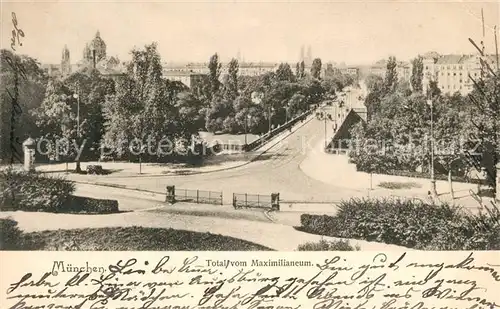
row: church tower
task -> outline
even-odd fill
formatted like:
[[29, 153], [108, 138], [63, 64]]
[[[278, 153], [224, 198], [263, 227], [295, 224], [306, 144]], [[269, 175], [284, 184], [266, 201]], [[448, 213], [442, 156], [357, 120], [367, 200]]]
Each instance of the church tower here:
[[71, 73], [71, 69], [70, 54], [69, 50], [66, 45], [65, 45], [62, 52], [61, 63], [61, 74], [64, 76], [70, 75]]
[[106, 45], [104, 41], [100, 36], [100, 32], [98, 30], [94, 39], [86, 45], [83, 53], [85, 62], [91, 65], [95, 68], [97, 63], [102, 60], [106, 58]]

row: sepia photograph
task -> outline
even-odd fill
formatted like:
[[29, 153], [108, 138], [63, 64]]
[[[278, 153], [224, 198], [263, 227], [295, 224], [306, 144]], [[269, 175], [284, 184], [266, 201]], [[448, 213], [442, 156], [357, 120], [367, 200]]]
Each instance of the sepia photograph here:
[[[500, 251], [500, 63], [498, 47], [500, 5], [498, 1], [197, 1], [1, 1], [0, 165], [0, 249], [4, 251], [318, 251]], [[256, 266], [310, 266], [307, 261], [267, 260], [263, 256]], [[227, 268], [236, 262], [218, 256], [203, 264]], [[72, 265], [62, 261], [52, 265], [56, 269], [72, 271]]]

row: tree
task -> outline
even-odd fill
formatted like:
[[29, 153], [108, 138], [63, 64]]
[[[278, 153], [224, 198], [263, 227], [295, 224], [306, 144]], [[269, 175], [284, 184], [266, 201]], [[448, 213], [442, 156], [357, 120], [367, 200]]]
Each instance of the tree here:
[[302, 61], [300, 63], [300, 73], [298, 78], [301, 79], [305, 77], [305, 63], [306, 62]]
[[481, 155], [474, 158], [486, 172], [488, 184], [495, 189], [497, 175], [496, 166], [499, 162], [500, 152], [500, 74], [491, 70], [486, 68], [484, 62], [482, 65], [486, 76], [478, 80], [473, 79], [470, 75], [469, 77], [474, 83], [474, 90], [469, 94], [466, 106], [468, 107], [467, 130], [472, 138], [474, 144], [479, 141], [479, 147], [476, 151], [480, 152]]
[[[144, 49], [132, 51], [132, 61], [129, 63], [126, 76], [120, 79], [116, 86], [116, 94], [107, 97], [104, 110], [106, 118], [106, 132], [105, 136], [106, 144], [114, 148], [118, 156], [129, 155], [136, 155], [141, 151], [132, 145], [124, 150], [122, 141], [140, 140], [142, 145], [159, 146], [161, 141], [169, 140], [173, 144], [190, 137], [192, 131], [184, 121], [179, 124], [179, 116], [177, 108], [171, 94], [168, 90], [162, 76], [161, 58], [157, 50], [157, 45], [153, 43], [144, 47]], [[151, 157], [159, 158], [165, 156], [166, 152], [157, 148], [149, 148], [148, 152]]]
[[398, 82], [397, 69], [396, 71], [397, 66], [397, 62], [395, 57], [391, 56], [389, 59], [387, 63], [387, 67], [385, 77], [385, 81], [384, 83], [385, 93], [395, 92]]
[[412, 63], [412, 72], [410, 81], [411, 83], [412, 88], [414, 92], [422, 92], [423, 90], [423, 86], [422, 82], [423, 78], [423, 57], [419, 56], [413, 60]]
[[312, 77], [316, 79], [320, 79], [322, 63], [320, 58], [316, 58], [315, 60], [314, 58], [311, 69], [311, 73]]
[[278, 68], [276, 72], [276, 79], [280, 81], [285, 81], [292, 82], [296, 79], [295, 78], [289, 64], [285, 63], [281, 63]]
[[24, 55], [17, 55], [6, 49], [2, 49], [0, 61], [0, 78], [2, 86], [0, 90], [0, 162], [22, 161], [22, 143], [28, 136], [37, 137], [38, 129], [36, 125], [36, 120], [32, 112], [38, 108], [42, 103], [44, 98], [48, 78], [41, 68], [37, 60]]
[[237, 60], [233, 58], [230, 62], [228, 66], [228, 74], [227, 79], [225, 85], [225, 98], [229, 100], [235, 100], [238, 95], [238, 71], [239, 67], [238, 62]]
[[453, 189], [452, 176], [464, 173], [465, 166], [464, 141], [460, 138], [466, 135], [466, 125], [464, 119], [466, 119], [465, 104], [464, 99], [458, 92], [453, 95], [444, 97], [434, 101], [434, 140], [438, 142], [436, 146], [436, 157], [441, 166], [445, 169], [448, 174], [448, 179], [451, 197], [454, 198], [454, 193]]
[[208, 68], [209, 68], [209, 76], [210, 92], [211, 90], [209, 99], [211, 100], [216, 94], [218, 94], [220, 87], [220, 82], [219, 80], [221, 72], [222, 65], [219, 61], [219, 57], [217, 53], [216, 53], [210, 57]]

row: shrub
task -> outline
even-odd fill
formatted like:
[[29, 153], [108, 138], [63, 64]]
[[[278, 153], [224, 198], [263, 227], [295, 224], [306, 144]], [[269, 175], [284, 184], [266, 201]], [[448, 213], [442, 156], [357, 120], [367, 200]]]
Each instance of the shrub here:
[[58, 211], [61, 212], [71, 212], [92, 213], [101, 214], [116, 213], [119, 211], [118, 204], [118, 200], [97, 199], [88, 197], [72, 196], [71, 201]]
[[16, 250], [20, 246], [21, 238], [22, 233], [17, 226], [17, 222], [13, 220], [9, 219], [0, 219], [0, 250]]
[[55, 211], [61, 208], [68, 203], [75, 188], [75, 184], [60, 177], [47, 175], [35, 172], [30, 172], [20, 171], [9, 168], [4, 170], [0, 171], [0, 182], [3, 183], [0, 194], [0, 206], [2, 210], [19, 210], [36, 211], [40, 210], [47, 211]]
[[297, 251], [359, 251], [361, 247], [357, 246], [353, 247], [348, 240], [343, 240], [331, 241], [321, 240], [318, 242], [308, 242], [299, 246]]
[[390, 199], [352, 199], [341, 203], [339, 211], [335, 217], [325, 216], [301, 215], [301, 224], [304, 231], [335, 237], [361, 239], [405, 246], [411, 248], [431, 250], [483, 250], [500, 249], [500, 212], [496, 207], [488, 211], [473, 215], [464, 213], [459, 208], [447, 205], [435, 206], [416, 200]]

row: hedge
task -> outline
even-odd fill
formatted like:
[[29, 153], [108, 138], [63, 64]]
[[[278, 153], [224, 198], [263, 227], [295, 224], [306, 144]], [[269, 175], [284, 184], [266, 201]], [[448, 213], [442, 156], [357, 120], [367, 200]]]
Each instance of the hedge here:
[[0, 171], [0, 184], [2, 184], [0, 188], [0, 210], [7, 210], [44, 211], [54, 212], [61, 208], [66, 204], [70, 202], [71, 196], [75, 189], [75, 184], [60, 177], [47, 175], [35, 172], [26, 172], [8, 168]]
[[45, 174], [33, 172], [27, 172], [8, 168], [4, 170], [0, 170], [0, 211], [13, 211], [17, 210], [28, 211], [38, 211], [62, 213], [111, 213], [118, 212], [118, 202], [115, 200], [103, 200], [85, 197], [72, 196], [75, 189], [74, 183], [61, 177], [49, 176]]
[[490, 212], [475, 214], [466, 214], [457, 207], [446, 205], [439, 206], [426, 204], [415, 200], [391, 199], [352, 199], [341, 202], [340, 209], [336, 216], [323, 216], [303, 214], [301, 218], [301, 229], [307, 232], [335, 237], [360, 239], [404, 246], [411, 248], [429, 250], [500, 250], [500, 211], [496, 208]]
[[17, 222], [13, 220], [9, 219], [0, 219], [0, 250], [17, 250], [21, 245], [22, 233], [17, 226]]
[[117, 200], [100, 199], [90, 198], [91, 197], [71, 196], [71, 202], [64, 206], [60, 211], [72, 213], [72, 212], [81, 213], [96, 213], [101, 214], [116, 213], [119, 211], [118, 204]]
[[318, 241], [320, 242], [308, 242], [299, 246], [297, 251], [359, 251], [361, 247], [357, 246], [353, 247], [348, 240], [329, 241], [323, 240]]

